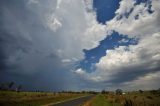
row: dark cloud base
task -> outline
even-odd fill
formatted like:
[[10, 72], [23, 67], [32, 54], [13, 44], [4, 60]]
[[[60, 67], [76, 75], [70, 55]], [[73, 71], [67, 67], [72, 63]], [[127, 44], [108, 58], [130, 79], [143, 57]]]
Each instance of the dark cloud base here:
[[[18, 84], [22, 85], [24, 90], [37, 90], [56, 91], [74, 88], [74, 84], [77, 84], [72, 80], [76, 78], [72, 78], [72, 72], [68, 71], [69, 69], [63, 66], [63, 64], [60, 59], [57, 55], [54, 50], [52, 52], [50, 46], [54, 46], [54, 41], [57, 41], [48, 36], [52, 35], [50, 30], [45, 28], [42, 21], [41, 17], [38, 16], [38, 13], [36, 13], [30, 9], [27, 5], [28, 1], [26, 0], [16, 1], [18, 0], [9, 1], [11, 0], [1, 0], [0, 7], [0, 82], [9, 82], [13, 81]], [[26, 37], [28, 37], [28, 35], [31, 36], [31, 39]]]

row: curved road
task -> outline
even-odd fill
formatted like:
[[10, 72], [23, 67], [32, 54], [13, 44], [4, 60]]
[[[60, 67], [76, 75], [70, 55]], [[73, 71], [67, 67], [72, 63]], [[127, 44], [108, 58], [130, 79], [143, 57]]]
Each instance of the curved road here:
[[87, 96], [79, 98], [72, 100], [71, 100], [64, 102], [52, 105], [50, 106], [78, 106], [91, 99], [94, 95], [89, 95], [91, 96]]

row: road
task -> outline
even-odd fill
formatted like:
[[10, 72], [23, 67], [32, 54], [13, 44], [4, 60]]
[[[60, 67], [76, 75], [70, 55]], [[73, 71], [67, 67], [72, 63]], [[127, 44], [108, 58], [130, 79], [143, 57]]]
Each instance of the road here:
[[78, 106], [82, 104], [92, 98], [94, 95], [90, 95], [90, 96], [83, 97], [72, 100], [71, 100], [64, 102], [52, 105], [50, 106]]

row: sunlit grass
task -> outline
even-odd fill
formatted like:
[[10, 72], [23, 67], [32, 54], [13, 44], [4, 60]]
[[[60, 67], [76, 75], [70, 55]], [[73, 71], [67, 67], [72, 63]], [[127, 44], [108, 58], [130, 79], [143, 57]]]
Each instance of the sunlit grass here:
[[141, 92], [137, 91], [130, 92], [126, 92], [126, 94], [122, 95], [117, 95], [113, 92], [111, 92], [104, 94], [99, 94], [93, 98], [82, 105], [83, 106], [160, 106], [160, 91], [153, 90], [151, 91], [145, 91]]
[[82, 106], [120, 106], [116, 103], [114, 103], [114, 104], [110, 102], [106, 99], [105, 95], [99, 94], [97, 95], [89, 101], [88, 101]]
[[92, 106], [112, 106], [112, 104], [107, 101], [106, 98], [102, 95], [97, 95], [93, 101], [92, 104]]

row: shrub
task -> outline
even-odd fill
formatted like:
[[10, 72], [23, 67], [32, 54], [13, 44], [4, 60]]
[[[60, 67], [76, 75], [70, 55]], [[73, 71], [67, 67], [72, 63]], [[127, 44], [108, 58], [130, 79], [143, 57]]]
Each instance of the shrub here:
[[122, 95], [122, 90], [121, 89], [117, 89], [116, 92], [117, 95]]
[[139, 90], [139, 93], [143, 93], [144, 91], [143, 90]]

